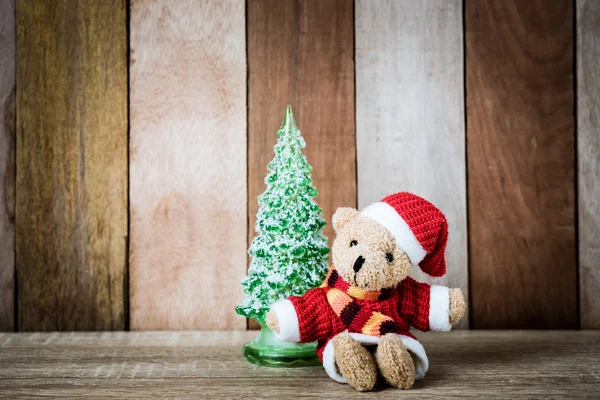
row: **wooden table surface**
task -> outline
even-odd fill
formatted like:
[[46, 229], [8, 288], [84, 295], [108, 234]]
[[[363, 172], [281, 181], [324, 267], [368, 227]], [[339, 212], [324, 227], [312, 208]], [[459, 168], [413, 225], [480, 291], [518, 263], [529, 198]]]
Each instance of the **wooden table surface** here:
[[502, 398], [521, 396], [527, 398], [600, 398], [600, 331], [559, 332], [529, 331], [459, 331], [447, 333], [431, 333], [418, 335], [424, 345], [430, 361], [429, 373], [408, 392], [385, 387], [370, 393], [357, 393], [349, 386], [336, 383], [328, 377], [322, 367], [283, 369], [259, 367], [246, 362], [241, 353], [241, 345], [254, 337], [256, 332], [239, 332], [117, 332], [95, 333], [18, 333], [0, 334], [0, 398], [73, 397], [139, 398], [240, 399], [270, 398], [277, 399], [315, 398], [372, 399], [453, 397]]

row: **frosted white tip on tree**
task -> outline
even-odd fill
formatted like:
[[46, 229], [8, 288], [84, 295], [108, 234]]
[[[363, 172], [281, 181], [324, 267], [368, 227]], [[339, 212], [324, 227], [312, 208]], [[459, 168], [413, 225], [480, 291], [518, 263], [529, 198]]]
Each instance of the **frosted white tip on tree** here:
[[264, 193], [258, 197], [259, 208], [255, 228], [257, 234], [248, 250], [252, 260], [247, 276], [242, 281], [246, 297], [236, 309], [239, 314], [264, 322], [266, 314], [273, 302], [294, 295], [302, 295], [308, 290], [321, 284], [328, 270], [328, 250], [327, 238], [322, 234], [326, 223], [322, 217], [323, 212], [313, 199], [319, 193], [314, 186], [311, 176], [312, 169], [302, 151], [306, 144], [296, 124], [291, 107], [288, 104], [282, 126], [278, 132], [278, 141], [274, 148], [275, 157], [268, 165], [268, 173], [265, 179], [267, 187]]

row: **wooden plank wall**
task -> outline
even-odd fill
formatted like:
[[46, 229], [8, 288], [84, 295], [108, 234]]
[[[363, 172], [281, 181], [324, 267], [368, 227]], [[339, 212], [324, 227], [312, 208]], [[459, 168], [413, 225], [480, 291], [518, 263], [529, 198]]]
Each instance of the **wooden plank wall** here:
[[[465, 137], [464, 133], [462, 1], [457, 0], [441, 2], [436, 0], [414, 2], [389, 0], [381, 1], [357, 0], [356, 5], [356, 73], [358, 202], [360, 208], [398, 191], [409, 191], [420, 195], [436, 204], [446, 215], [450, 228], [447, 256], [448, 274], [435, 282], [461, 288], [468, 297], [468, 277], [467, 266]], [[423, 281], [428, 278], [416, 268], [411, 275]], [[468, 327], [468, 315], [461, 323], [462, 327]]]
[[577, 116], [578, 168], [579, 238], [579, 271], [581, 322], [581, 327], [585, 329], [600, 329], [600, 2], [592, 0], [577, 0]]
[[573, 2], [569, 0], [509, 0], [500, 2], [491, 0], [466, 0], [465, 5], [468, 171], [468, 202], [469, 208], [471, 309], [474, 328], [576, 328], [578, 324], [575, 214], [574, 69]]
[[0, 331], [10, 331], [14, 329], [15, 306], [14, 301], [14, 228], [15, 164], [15, 82], [16, 41], [15, 20], [16, 16], [14, 0], [0, 0]]
[[286, 104], [292, 105], [298, 125], [307, 143], [304, 153], [313, 169], [312, 177], [319, 194], [315, 199], [323, 209], [326, 223], [325, 233], [331, 242], [334, 237], [331, 221], [332, 214], [340, 206], [356, 207], [356, 180], [354, 108], [353, 0], [334, 0], [330, 1], [258, 0], [248, 3], [248, 191], [248, 246], [255, 235], [254, 226], [258, 209], [257, 198], [265, 189], [266, 166], [274, 156], [273, 147], [277, 140], [277, 131], [282, 122]]
[[130, 265], [131, 329], [245, 329], [246, 321], [235, 314], [234, 309], [243, 296], [240, 282], [246, 271], [247, 226], [246, 183], [246, 110], [245, 5], [244, 0], [210, 1], [137, 1], [131, 3], [130, 108], [130, 176], [131, 250]]
[[20, 330], [107, 330], [124, 329], [126, 325], [127, 169], [127, 61], [126, 0], [73, 3], [69, 1], [41, 2], [17, 0], [17, 55], [16, 216], [16, 255], [18, 290], [18, 324]]
[[246, 321], [233, 311], [242, 296], [240, 281], [247, 268], [246, 249], [253, 238], [257, 196], [265, 190], [263, 180], [286, 104], [291, 104], [308, 146], [305, 150], [328, 224], [326, 233], [332, 240], [331, 215], [339, 205], [364, 207], [390, 193], [407, 189], [430, 199], [444, 211], [450, 224], [447, 277], [434, 281], [464, 289], [471, 307], [460, 328], [600, 328], [600, 67], [600, 5], [595, 0], [397, 0], [225, 0], [131, 0], [127, 15], [127, 0], [95, 2], [0, 0], [0, 301], [0, 330], [50, 330], [157, 329], [246, 329]]

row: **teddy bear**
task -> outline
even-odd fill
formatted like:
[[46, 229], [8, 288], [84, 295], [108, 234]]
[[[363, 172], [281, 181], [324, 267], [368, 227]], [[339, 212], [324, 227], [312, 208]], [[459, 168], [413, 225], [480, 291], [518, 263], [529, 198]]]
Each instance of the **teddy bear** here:
[[335, 381], [349, 384], [360, 392], [374, 389], [379, 374], [394, 388], [410, 389], [415, 381], [424, 377], [429, 365], [425, 349], [409, 331], [411, 326], [422, 331], [447, 331], [463, 317], [466, 307], [464, 296], [461, 290], [419, 282], [408, 276], [411, 267], [417, 266], [430, 276], [439, 277], [446, 273], [445, 253], [448, 235], [448, 226], [444, 214], [428, 201], [414, 194], [403, 192], [387, 196], [379, 202], [373, 203], [360, 212], [352, 208], [338, 208], [333, 216], [333, 225], [336, 235], [332, 248], [332, 265], [323, 284], [306, 292], [303, 296], [294, 296], [273, 303], [265, 321], [278, 339], [290, 342], [318, 342], [317, 353], [327, 374]]

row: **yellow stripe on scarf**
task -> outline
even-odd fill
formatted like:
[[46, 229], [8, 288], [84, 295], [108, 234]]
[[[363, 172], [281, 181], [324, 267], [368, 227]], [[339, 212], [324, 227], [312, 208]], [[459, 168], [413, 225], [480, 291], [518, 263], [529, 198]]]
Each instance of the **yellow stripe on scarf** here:
[[326, 294], [328, 302], [337, 315], [339, 316], [346, 306], [352, 302], [352, 299], [342, 291], [336, 288], [331, 288]]
[[347, 294], [354, 298], [364, 300], [372, 301], [377, 300], [381, 293], [382, 292], [376, 291], [367, 291], [359, 287], [355, 286], [350, 286], [347, 292]]
[[380, 334], [379, 331], [381, 324], [386, 321], [393, 321], [392, 318], [388, 317], [381, 313], [377, 312], [373, 312], [370, 318], [365, 324], [362, 329], [362, 333], [366, 335], [374, 336], [378, 336]]
[[[377, 300], [382, 293], [379, 291], [368, 291], [361, 288], [357, 286], [349, 285], [349, 286], [346, 292], [347, 294], [356, 299], [372, 301]], [[320, 287], [327, 287], [329, 279], [331, 275], [335, 268], [331, 266], [327, 275]]]

